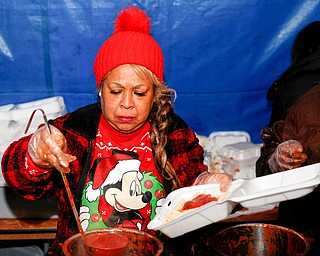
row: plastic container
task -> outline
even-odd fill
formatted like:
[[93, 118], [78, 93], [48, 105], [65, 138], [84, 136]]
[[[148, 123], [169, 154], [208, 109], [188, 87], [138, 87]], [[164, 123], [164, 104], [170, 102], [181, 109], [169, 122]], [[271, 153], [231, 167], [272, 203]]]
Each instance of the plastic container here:
[[255, 164], [260, 155], [260, 146], [256, 144], [249, 142], [237, 142], [239, 143], [231, 144], [227, 145], [222, 148], [219, 153], [223, 161], [223, 168], [226, 173], [233, 175], [234, 179], [242, 178], [243, 179], [248, 179], [256, 177], [255, 172]]
[[[131, 229], [124, 229], [111, 228], [109, 229], [100, 229], [88, 231], [85, 232], [85, 236], [97, 235], [102, 234], [116, 234], [127, 237], [129, 241], [129, 255], [150, 256], [159, 256], [163, 251], [163, 243], [156, 237], [145, 232]], [[87, 250], [80, 233], [78, 233], [65, 241], [62, 247], [63, 249], [63, 253], [67, 256], [87, 256], [91, 255]], [[101, 254], [104, 255], [110, 255], [108, 254]]]
[[215, 234], [211, 237], [210, 242], [213, 248], [218, 255], [227, 256], [231, 255], [260, 256], [267, 256], [271, 255], [275, 256], [279, 255], [280, 256], [284, 255], [291, 256], [299, 256], [306, 255], [310, 249], [310, 245], [304, 236], [291, 229], [271, 224], [252, 223], [250, 224], [241, 224], [229, 227]]

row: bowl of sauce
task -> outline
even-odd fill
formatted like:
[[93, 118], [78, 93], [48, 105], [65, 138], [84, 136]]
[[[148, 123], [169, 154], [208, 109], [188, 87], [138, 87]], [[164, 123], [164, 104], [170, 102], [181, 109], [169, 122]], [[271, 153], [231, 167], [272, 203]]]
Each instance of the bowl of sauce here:
[[84, 238], [79, 233], [67, 239], [62, 246], [63, 252], [66, 256], [129, 256], [133, 255], [150, 256], [159, 256], [163, 251], [163, 243], [156, 237], [146, 232], [132, 229], [118, 228], [108, 228], [104, 229], [100, 229], [87, 231], [84, 232]]

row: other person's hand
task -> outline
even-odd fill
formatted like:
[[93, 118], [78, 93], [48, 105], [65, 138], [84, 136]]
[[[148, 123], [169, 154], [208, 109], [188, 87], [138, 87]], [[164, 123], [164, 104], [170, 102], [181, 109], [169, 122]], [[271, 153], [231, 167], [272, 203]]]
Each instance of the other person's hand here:
[[50, 125], [51, 135], [48, 131], [45, 126], [41, 127], [34, 133], [29, 142], [28, 148], [28, 152], [34, 163], [40, 167], [48, 169], [55, 168], [60, 171], [69, 172], [69, 163], [75, 160], [77, 157], [65, 153], [67, 148], [67, 142], [63, 134], [55, 127]]
[[299, 142], [295, 140], [289, 140], [279, 144], [276, 150], [273, 154], [268, 161], [269, 166], [272, 172], [277, 172], [296, 168], [300, 167], [306, 160], [307, 159], [307, 155], [303, 152], [303, 147], [300, 142]]

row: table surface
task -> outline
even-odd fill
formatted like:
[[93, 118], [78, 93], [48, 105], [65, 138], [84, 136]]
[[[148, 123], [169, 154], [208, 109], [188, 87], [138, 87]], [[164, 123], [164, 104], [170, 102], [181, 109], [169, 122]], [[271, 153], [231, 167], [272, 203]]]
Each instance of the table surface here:
[[[54, 239], [56, 231], [57, 223], [57, 219], [0, 219], [0, 240], [49, 240]], [[228, 223], [239, 222], [268, 221], [272, 221], [277, 219], [278, 213], [278, 207], [273, 208], [273, 209], [261, 212], [245, 215], [243, 215], [225, 220], [219, 221], [222, 222]]]
[[56, 231], [57, 223], [57, 219], [0, 219], [0, 240], [49, 240], [54, 239]]

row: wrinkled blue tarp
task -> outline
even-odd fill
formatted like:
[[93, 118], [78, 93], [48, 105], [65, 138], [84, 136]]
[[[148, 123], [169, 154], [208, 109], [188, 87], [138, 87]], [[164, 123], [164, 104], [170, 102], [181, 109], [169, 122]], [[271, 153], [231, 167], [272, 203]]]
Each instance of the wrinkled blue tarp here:
[[176, 112], [183, 117], [195, 132], [202, 135], [208, 135], [214, 131], [247, 131], [251, 136], [253, 142], [260, 143], [259, 134], [263, 126], [268, 123], [271, 110], [265, 98], [266, 90], [277, 76], [289, 66], [291, 45], [298, 31], [307, 24], [319, 18], [320, 8], [320, 0], [301, 1], [283, 0], [210, 0], [143, 1], [77, 0], [2, 0], [0, 6], [0, 106], [11, 103], [21, 103], [53, 96], [63, 96], [68, 110], [73, 112], [76, 108], [97, 101], [92, 65], [97, 51], [104, 40], [110, 36], [113, 30], [113, 21], [121, 9], [131, 4], [144, 9], [152, 19], [152, 34], [162, 47], [165, 57], [165, 79], [169, 86], [177, 90]]

